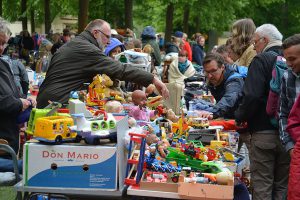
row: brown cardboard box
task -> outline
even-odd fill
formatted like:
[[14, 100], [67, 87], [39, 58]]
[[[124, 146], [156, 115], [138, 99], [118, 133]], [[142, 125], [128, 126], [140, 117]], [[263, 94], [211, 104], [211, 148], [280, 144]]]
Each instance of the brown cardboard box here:
[[[143, 177], [140, 182], [140, 189], [143, 190], [161, 191], [166, 192], [172, 192], [177, 193], [178, 191], [178, 187], [177, 183], [169, 182], [164, 183], [160, 182], [147, 182], [146, 179], [146, 174], [144, 171]], [[169, 177], [168, 180], [170, 180]]]
[[231, 200], [233, 199], [234, 187], [233, 180], [226, 185], [217, 185], [209, 184], [193, 183], [179, 182], [178, 185], [178, 193], [181, 198], [186, 199], [198, 199], [202, 198], [206, 200], [217, 200], [222, 199]]

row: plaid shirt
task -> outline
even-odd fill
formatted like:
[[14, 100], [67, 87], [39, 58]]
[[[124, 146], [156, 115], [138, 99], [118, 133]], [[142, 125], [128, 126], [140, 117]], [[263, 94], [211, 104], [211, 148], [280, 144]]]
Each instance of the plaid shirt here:
[[285, 147], [286, 151], [288, 151], [294, 147], [295, 140], [294, 142], [287, 131], [286, 133], [287, 121], [288, 123], [288, 117], [293, 105], [297, 98], [300, 93], [300, 75], [296, 75], [291, 69], [288, 69], [284, 74], [282, 80], [280, 99], [279, 116], [279, 128], [280, 138], [282, 142]]

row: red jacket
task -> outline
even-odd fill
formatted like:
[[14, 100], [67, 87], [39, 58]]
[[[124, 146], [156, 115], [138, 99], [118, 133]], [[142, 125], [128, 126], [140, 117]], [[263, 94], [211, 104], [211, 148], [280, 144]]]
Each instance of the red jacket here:
[[288, 130], [287, 131], [295, 142], [300, 138], [300, 95], [295, 102], [291, 110], [288, 118], [288, 122], [286, 130]]
[[288, 120], [288, 124], [286, 129], [287, 131], [295, 142], [296, 143], [294, 147], [293, 154], [291, 158], [290, 169], [288, 188], [288, 200], [299, 200], [300, 198], [300, 96], [299, 96], [293, 106], [289, 115]]
[[188, 55], [188, 60], [192, 62], [192, 50], [190, 45], [188, 41], [184, 40], [183, 39], [184, 44], [183, 49], [187, 51]]

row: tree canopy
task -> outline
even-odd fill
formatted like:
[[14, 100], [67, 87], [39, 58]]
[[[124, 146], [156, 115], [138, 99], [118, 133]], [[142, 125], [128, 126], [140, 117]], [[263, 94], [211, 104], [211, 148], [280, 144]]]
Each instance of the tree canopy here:
[[[126, 0], [122, 1], [116, 0], [86, 0], [88, 3], [88, 17], [89, 21], [97, 18], [103, 19], [111, 23], [112, 27], [117, 28], [126, 28], [132, 24], [135, 31], [140, 32], [144, 26], [151, 25], [159, 32], [165, 32], [167, 27], [171, 27], [172, 31], [179, 30], [187, 32], [190, 35], [196, 32], [206, 33], [212, 30], [220, 33], [224, 31], [228, 31], [233, 21], [242, 18], [252, 18], [257, 26], [266, 23], [274, 24], [283, 33], [284, 37], [290, 36], [300, 30], [300, 16], [298, 11], [300, 7], [300, 1], [296, 0], [240, 0], [236, 1], [228, 0], [192, 0], [188, 1], [184, 0]], [[15, 21], [27, 17], [34, 16], [34, 22], [37, 26], [44, 23], [45, 13], [45, 0], [2, 0], [2, 16], [9, 21]], [[50, 2], [50, 22], [57, 16], [71, 15], [78, 16], [79, 10], [79, 1], [69, 0], [56, 0]], [[172, 5], [172, 20], [166, 17], [168, 5]], [[27, 1], [27, 8], [25, 12], [21, 11], [21, 1]], [[13, 9], [20, 12], [11, 12]], [[167, 26], [168, 22], [173, 26]]]

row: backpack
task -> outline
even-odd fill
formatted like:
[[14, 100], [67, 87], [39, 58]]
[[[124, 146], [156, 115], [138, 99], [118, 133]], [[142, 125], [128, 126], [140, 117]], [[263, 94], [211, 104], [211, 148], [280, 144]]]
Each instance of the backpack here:
[[244, 80], [247, 76], [248, 72], [248, 67], [243, 66], [239, 66], [235, 64], [233, 64], [232, 67], [234, 69], [234, 73], [229, 76], [226, 81], [226, 82], [234, 78], [238, 77], [242, 77]]
[[286, 59], [283, 57], [279, 55], [274, 52], [270, 52], [274, 55], [276, 54], [276, 60], [273, 67], [272, 72], [272, 77], [270, 81], [270, 88], [267, 101], [266, 111], [267, 113], [270, 118], [271, 123], [274, 127], [278, 128], [278, 113], [279, 103], [280, 93], [281, 87], [282, 77], [284, 73], [287, 69]]

